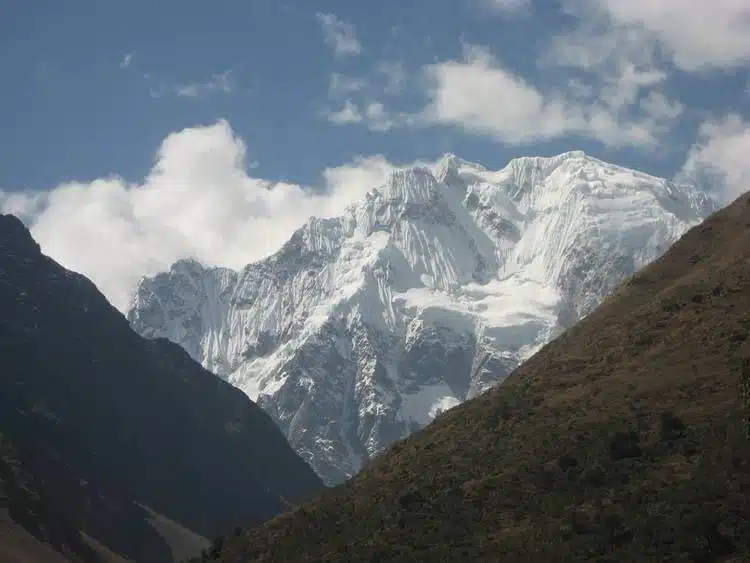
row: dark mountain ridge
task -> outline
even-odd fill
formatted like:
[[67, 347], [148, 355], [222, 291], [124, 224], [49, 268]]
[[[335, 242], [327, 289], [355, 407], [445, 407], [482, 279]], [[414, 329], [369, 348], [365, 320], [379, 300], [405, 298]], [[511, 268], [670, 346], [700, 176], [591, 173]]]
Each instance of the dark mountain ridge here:
[[750, 455], [748, 398], [750, 386], [750, 195], [745, 195], [688, 232], [662, 257], [627, 281], [591, 315], [542, 349], [498, 387], [440, 416], [425, 429], [399, 442], [353, 479], [316, 499], [241, 534], [221, 539], [214, 560], [224, 562], [428, 561], [638, 562], [651, 561], [732, 562], [750, 561]]
[[149, 341], [132, 332], [125, 318], [115, 310], [89, 280], [65, 269], [43, 254], [22, 223], [14, 216], [0, 215], [0, 430], [18, 450], [28, 472], [41, 482], [66, 520], [113, 551], [137, 561], [169, 561], [184, 551], [161, 537], [153, 513], [161, 515], [186, 528], [186, 546], [202, 542], [197, 536], [210, 537], [229, 532], [236, 524], [250, 525], [272, 517], [289, 503], [299, 502], [323, 486], [319, 479], [293, 451], [272, 420], [246, 396], [201, 367], [178, 346], [162, 339]]

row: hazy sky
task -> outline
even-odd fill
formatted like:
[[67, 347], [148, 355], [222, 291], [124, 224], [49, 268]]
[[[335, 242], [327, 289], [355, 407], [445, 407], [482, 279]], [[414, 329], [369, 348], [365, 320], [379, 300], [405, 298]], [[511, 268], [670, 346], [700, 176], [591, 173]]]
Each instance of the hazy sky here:
[[86, 274], [121, 308], [139, 277], [164, 269], [181, 256], [237, 267], [275, 250], [309, 214], [332, 215], [379, 183], [393, 166], [436, 159], [446, 151], [497, 169], [514, 156], [552, 154], [580, 148], [594, 156], [661, 176], [711, 177], [711, 187], [730, 197], [750, 186], [750, 3], [746, 0], [335, 0], [159, 0], [0, 0], [0, 104], [0, 210], [20, 214], [46, 252], [67, 266]]

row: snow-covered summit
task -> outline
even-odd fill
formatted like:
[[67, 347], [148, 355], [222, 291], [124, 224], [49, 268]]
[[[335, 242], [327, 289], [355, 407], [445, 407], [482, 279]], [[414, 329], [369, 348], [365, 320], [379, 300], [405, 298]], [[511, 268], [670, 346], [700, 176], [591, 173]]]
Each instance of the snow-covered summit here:
[[497, 172], [447, 153], [433, 168], [417, 167], [397, 171], [339, 217], [308, 220], [275, 255], [241, 269], [205, 268], [194, 261], [180, 261], [168, 271], [141, 282], [128, 317], [134, 328], [145, 336], [171, 338], [207, 367], [246, 392], [272, 415], [297, 450], [329, 484], [356, 473], [364, 461], [392, 442], [427, 424], [436, 414], [502, 381], [510, 371], [556, 334], [588, 313], [623, 279], [662, 253], [686, 230], [718, 207], [698, 190], [594, 159], [579, 150], [550, 157], [517, 158]]

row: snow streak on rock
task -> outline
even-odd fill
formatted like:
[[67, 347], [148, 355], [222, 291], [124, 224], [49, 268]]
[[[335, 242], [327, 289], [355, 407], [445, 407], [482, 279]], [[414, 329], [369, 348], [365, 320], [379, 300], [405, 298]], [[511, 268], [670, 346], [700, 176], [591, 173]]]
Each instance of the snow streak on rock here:
[[246, 392], [275, 418], [295, 448], [329, 484], [342, 482], [387, 445], [429, 423], [436, 415], [501, 382], [514, 368], [560, 332], [593, 310], [622, 280], [664, 252], [683, 233], [718, 207], [696, 189], [602, 162], [577, 151], [550, 158], [522, 158], [495, 172], [447, 154], [434, 169], [416, 168], [398, 171], [339, 218], [311, 218], [276, 254], [241, 271], [205, 267], [194, 261], [179, 261], [167, 272], [141, 282], [127, 318], [142, 336], [168, 338], [182, 345], [197, 361]]

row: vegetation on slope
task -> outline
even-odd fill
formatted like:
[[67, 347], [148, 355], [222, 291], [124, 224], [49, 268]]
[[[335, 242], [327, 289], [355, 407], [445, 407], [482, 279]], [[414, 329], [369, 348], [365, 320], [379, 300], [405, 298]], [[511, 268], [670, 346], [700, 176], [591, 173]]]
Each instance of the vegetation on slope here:
[[746, 195], [685, 235], [665, 256], [630, 279], [591, 316], [553, 342], [517, 370], [502, 386], [441, 416], [426, 429], [397, 444], [351, 481], [256, 528], [220, 539], [204, 559], [224, 562], [369, 561], [684, 561], [707, 562], [750, 560], [750, 443], [748, 436], [750, 357], [750, 198]]

